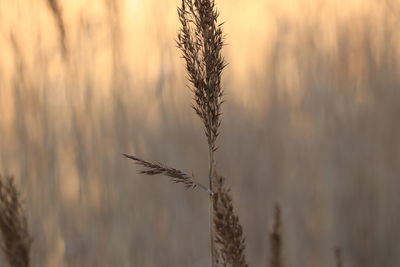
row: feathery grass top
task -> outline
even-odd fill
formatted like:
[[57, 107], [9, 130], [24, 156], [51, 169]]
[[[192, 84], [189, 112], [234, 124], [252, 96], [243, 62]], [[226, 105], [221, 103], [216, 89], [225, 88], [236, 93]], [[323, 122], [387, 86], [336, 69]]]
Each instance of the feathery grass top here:
[[221, 123], [221, 110], [223, 91], [221, 87], [221, 75], [226, 64], [221, 54], [221, 50], [223, 46], [222, 23], [218, 25], [218, 18], [219, 14], [216, 10], [214, 1], [206, 0], [182, 0], [182, 6], [178, 10], [179, 19], [182, 25], [178, 35], [177, 43], [186, 62], [186, 67], [191, 88], [194, 94], [194, 101], [193, 108], [204, 124], [206, 137], [210, 147], [214, 152], [217, 148], [216, 141], [219, 134], [219, 127]]

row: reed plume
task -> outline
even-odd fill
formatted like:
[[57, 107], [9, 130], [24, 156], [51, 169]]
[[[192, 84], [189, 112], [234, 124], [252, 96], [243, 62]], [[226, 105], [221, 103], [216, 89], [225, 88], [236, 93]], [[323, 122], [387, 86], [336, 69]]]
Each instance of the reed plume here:
[[269, 236], [270, 238], [270, 266], [273, 267], [282, 267], [282, 258], [281, 260], [282, 247], [281, 224], [282, 226], [281, 217], [281, 210], [279, 204], [276, 204], [274, 208], [274, 219], [272, 229]]
[[26, 217], [21, 203], [19, 194], [14, 181], [13, 177], [5, 177], [0, 176], [0, 231], [2, 235], [1, 246], [8, 262], [11, 267], [30, 267], [30, 254], [31, 242], [32, 240], [29, 234], [28, 230]]
[[226, 64], [221, 54], [221, 50], [223, 46], [222, 24], [218, 24], [218, 18], [219, 14], [216, 10], [214, 1], [208, 0], [183, 0], [180, 8], [178, 8], [178, 15], [182, 26], [178, 34], [178, 38], [177, 43], [182, 52], [182, 55], [186, 62], [186, 68], [191, 88], [194, 94], [194, 103], [192, 107], [203, 122], [209, 147], [213, 151], [217, 150], [216, 141], [219, 134], [219, 127], [221, 123], [221, 110], [223, 91], [221, 87], [221, 75]]
[[243, 234], [243, 230], [238, 217], [234, 210], [233, 202], [230, 193], [230, 189], [225, 186], [225, 179], [221, 176], [216, 176], [214, 187], [214, 194], [213, 198], [214, 202], [214, 210], [215, 240], [218, 247], [218, 250], [216, 262], [220, 265], [234, 267], [246, 267], [249, 265], [246, 263], [245, 250], [246, 246]]

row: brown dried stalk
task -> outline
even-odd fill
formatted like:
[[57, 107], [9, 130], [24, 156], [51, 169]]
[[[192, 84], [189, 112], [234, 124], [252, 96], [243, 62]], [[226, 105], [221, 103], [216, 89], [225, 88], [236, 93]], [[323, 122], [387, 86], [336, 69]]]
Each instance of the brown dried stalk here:
[[335, 254], [336, 266], [339, 267], [343, 267], [343, 263], [341, 249], [340, 247], [336, 247], [335, 250]]
[[128, 154], [122, 154], [126, 157], [133, 160], [138, 164], [146, 168], [146, 169], [139, 172], [139, 173], [148, 175], [152, 176], [153, 175], [163, 174], [171, 178], [170, 180], [174, 183], [178, 183], [183, 184], [186, 189], [194, 189], [198, 186], [212, 196], [212, 192], [206, 187], [200, 183], [195, 180], [194, 175], [189, 175], [181, 171], [174, 168], [169, 167], [161, 163], [157, 162], [149, 162]]
[[30, 251], [32, 240], [28, 232], [27, 221], [21, 204], [16, 186], [12, 177], [5, 177], [0, 176], [0, 230], [2, 235], [1, 246], [2, 244], [2, 249], [10, 266], [15, 267], [26, 267], [30, 266]]
[[59, 4], [58, 0], [47, 0], [47, 3], [53, 15], [57, 25], [59, 31], [61, 48], [64, 58], [67, 54], [66, 35], [65, 25], [62, 13], [62, 9], [60, 4]]
[[234, 210], [232, 199], [230, 195], [230, 189], [225, 186], [225, 179], [220, 176], [216, 176], [214, 187], [214, 212], [215, 240], [219, 250], [217, 262], [223, 266], [240, 267], [247, 267], [246, 258], [244, 253], [246, 246], [243, 234], [243, 230], [238, 217]]
[[[182, 0], [181, 6], [178, 10], [178, 15], [182, 26], [178, 34], [177, 46], [182, 50], [182, 56], [185, 60], [189, 83], [194, 94], [194, 103], [192, 107], [203, 122], [205, 134], [207, 138], [209, 150], [209, 190], [213, 193], [213, 175], [215, 170], [214, 153], [217, 150], [216, 141], [219, 134], [219, 127], [221, 123], [221, 110], [223, 91], [221, 87], [221, 75], [226, 64], [221, 54], [223, 43], [222, 24], [218, 24], [218, 18], [219, 14], [216, 10], [214, 0]], [[212, 266], [216, 265], [214, 256], [215, 251], [214, 244], [213, 213], [213, 200], [210, 196], [209, 203], [209, 219], [211, 250], [211, 258]]]
[[270, 255], [270, 266], [273, 267], [282, 267], [281, 253], [282, 247], [281, 226], [281, 212], [279, 204], [275, 204], [274, 215], [274, 220], [272, 230], [270, 233], [270, 250], [271, 248]]

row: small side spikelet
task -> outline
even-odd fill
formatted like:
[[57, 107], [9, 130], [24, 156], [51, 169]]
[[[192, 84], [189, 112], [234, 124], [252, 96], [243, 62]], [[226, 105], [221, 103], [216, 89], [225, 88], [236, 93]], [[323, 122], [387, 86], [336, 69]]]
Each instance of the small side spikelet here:
[[157, 162], [152, 162], [146, 161], [131, 155], [123, 154], [126, 157], [135, 161], [135, 163], [144, 167], [144, 170], [139, 171], [139, 173], [149, 175], [151, 176], [161, 174], [171, 178], [169, 179], [174, 183], [183, 184], [186, 189], [194, 189], [197, 187], [199, 187], [207, 192], [207, 193], [212, 195], [212, 192], [208, 188], [196, 181], [194, 177], [174, 168], [169, 167], [161, 163]]
[[30, 258], [31, 238], [28, 231], [27, 222], [19, 197], [19, 195], [13, 177], [5, 177], [0, 176], [0, 229], [2, 237], [1, 243], [1, 247], [5, 255], [8, 262], [11, 267], [30, 267]]
[[238, 217], [234, 210], [232, 199], [230, 195], [230, 190], [225, 185], [225, 179], [220, 176], [216, 176], [216, 180], [214, 186], [214, 194], [213, 198], [214, 202], [214, 215], [215, 237], [215, 241], [218, 247], [218, 261], [222, 266], [237, 267], [249, 267], [246, 262], [245, 251], [246, 246], [243, 234], [243, 230]]

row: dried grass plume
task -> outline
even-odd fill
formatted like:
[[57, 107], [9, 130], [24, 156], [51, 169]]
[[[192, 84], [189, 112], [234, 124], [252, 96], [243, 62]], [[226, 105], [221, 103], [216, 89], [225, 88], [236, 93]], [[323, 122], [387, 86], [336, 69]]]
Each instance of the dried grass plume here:
[[183, 0], [180, 8], [178, 8], [178, 15], [182, 26], [178, 35], [177, 45], [182, 52], [182, 56], [186, 62], [186, 68], [191, 88], [194, 94], [194, 100], [193, 109], [203, 122], [208, 143], [212, 150], [217, 150], [216, 141], [219, 134], [219, 127], [221, 123], [221, 110], [223, 91], [221, 87], [221, 75], [226, 64], [222, 56], [221, 51], [224, 44], [223, 42], [222, 23], [218, 23], [219, 14], [216, 10], [214, 1], [210, 0]]
[[1, 243], [1, 247], [10, 266], [15, 267], [30, 267], [30, 256], [31, 242], [32, 240], [29, 234], [27, 224], [27, 220], [23, 210], [19, 194], [14, 181], [13, 177], [4, 177], [0, 176], [0, 229], [2, 237]]
[[214, 215], [215, 237], [215, 241], [218, 247], [217, 261], [218, 265], [234, 267], [247, 267], [245, 252], [246, 245], [242, 227], [239, 221], [238, 215], [235, 213], [232, 198], [230, 195], [230, 189], [225, 186], [225, 179], [220, 176], [216, 176], [214, 190]]

